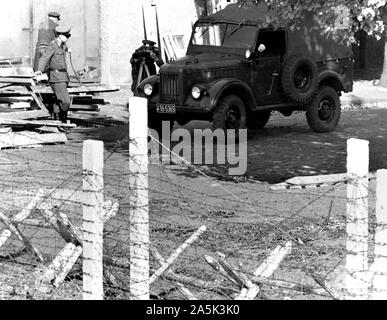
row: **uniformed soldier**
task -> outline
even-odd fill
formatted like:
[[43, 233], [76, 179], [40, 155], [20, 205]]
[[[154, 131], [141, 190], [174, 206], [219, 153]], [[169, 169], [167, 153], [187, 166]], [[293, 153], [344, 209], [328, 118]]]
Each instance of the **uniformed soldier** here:
[[132, 85], [131, 89], [134, 93], [137, 86], [139, 76], [141, 77], [140, 82], [144, 80], [147, 76], [144, 67], [142, 73], [143, 74], [139, 75], [141, 63], [143, 62], [147, 65], [150, 75], [156, 74], [156, 69], [155, 62], [159, 67], [164, 64], [163, 60], [158, 56], [160, 56], [159, 52], [159, 48], [155, 46], [156, 42], [149, 40], [142, 40], [143, 46], [139, 47], [141, 48], [136, 49], [131, 58], [130, 62], [132, 66]]
[[66, 43], [71, 36], [70, 32], [72, 28], [60, 26], [56, 28], [57, 37], [50, 43], [42, 57], [40, 58], [36, 75], [39, 75], [43, 73], [47, 70], [50, 85], [55, 95], [56, 100], [53, 106], [53, 116], [55, 120], [59, 120], [66, 124], [67, 120], [67, 116], [71, 101], [67, 88], [70, 80], [67, 70], [66, 59], [66, 54], [69, 50]]
[[38, 66], [39, 60], [47, 48], [50, 43], [50, 42], [54, 40], [56, 36], [55, 30], [56, 28], [59, 24], [60, 18], [60, 14], [57, 12], [49, 12], [48, 15], [48, 29], [39, 29], [38, 37], [38, 41], [36, 47], [36, 52], [35, 54], [33, 70], [36, 71], [38, 70]]

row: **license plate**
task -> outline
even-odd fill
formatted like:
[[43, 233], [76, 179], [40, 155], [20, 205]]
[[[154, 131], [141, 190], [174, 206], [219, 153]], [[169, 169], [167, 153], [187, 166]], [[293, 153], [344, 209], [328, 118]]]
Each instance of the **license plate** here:
[[176, 106], [172, 104], [157, 104], [156, 108], [158, 113], [162, 113], [175, 114], [176, 112]]

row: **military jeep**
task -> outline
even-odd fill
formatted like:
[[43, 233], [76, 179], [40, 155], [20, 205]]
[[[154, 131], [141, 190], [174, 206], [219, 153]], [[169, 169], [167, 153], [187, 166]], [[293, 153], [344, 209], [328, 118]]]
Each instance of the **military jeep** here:
[[307, 122], [314, 132], [330, 132], [336, 128], [341, 112], [340, 96], [342, 92], [351, 92], [353, 85], [353, 56], [351, 48], [344, 42], [340, 41], [340, 35], [330, 36], [322, 33], [315, 15], [307, 12], [298, 27], [293, 29], [262, 27], [268, 14], [267, 8], [263, 5], [240, 8], [236, 5], [229, 5], [223, 10], [209, 16], [200, 18], [194, 25], [186, 56], [162, 66], [157, 75], [145, 79], [138, 87], [135, 95], [148, 98], [148, 126], [160, 131], [162, 120], [176, 121], [182, 126], [191, 120], [211, 120], [214, 129], [262, 129], [270, 118], [272, 111], [278, 111], [288, 117], [295, 111], [306, 111]]

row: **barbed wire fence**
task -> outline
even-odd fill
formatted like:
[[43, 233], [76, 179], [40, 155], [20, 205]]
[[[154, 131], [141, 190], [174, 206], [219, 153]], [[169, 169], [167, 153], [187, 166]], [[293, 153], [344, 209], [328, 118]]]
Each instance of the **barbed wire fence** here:
[[[159, 157], [148, 157], [146, 123], [141, 100], [130, 100], [131, 119], [137, 119], [130, 126], [130, 137], [103, 151], [103, 143], [94, 141], [73, 141], [67, 145], [57, 145], [42, 149], [1, 150], [3, 161], [0, 170], [0, 299], [280, 299], [339, 299], [386, 298], [386, 171], [377, 172], [377, 185], [368, 179], [368, 143], [351, 140], [348, 144], [348, 175], [346, 180], [317, 188], [272, 191], [267, 186], [248, 179], [242, 183], [219, 180], [175, 155], [179, 165], [162, 164]], [[166, 148], [161, 142], [151, 139], [156, 148]]]

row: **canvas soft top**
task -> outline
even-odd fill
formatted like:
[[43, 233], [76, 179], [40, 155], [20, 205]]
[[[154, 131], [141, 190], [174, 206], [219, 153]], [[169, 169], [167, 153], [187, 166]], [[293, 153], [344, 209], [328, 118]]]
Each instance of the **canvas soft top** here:
[[231, 4], [219, 11], [213, 14], [199, 19], [199, 22], [218, 23], [225, 22], [230, 23], [234, 23], [238, 24], [242, 22], [243, 24], [250, 25], [261, 25], [265, 20], [268, 15], [268, 9], [266, 5], [261, 3], [257, 5], [251, 4], [247, 4], [241, 7], [237, 4]]
[[[352, 47], [344, 40], [344, 31], [339, 30], [337, 39], [332, 38], [332, 35], [325, 34], [321, 28], [321, 24], [317, 15], [311, 12], [305, 11], [304, 16], [300, 19], [299, 24], [300, 29], [295, 31], [288, 30], [287, 47], [287, 55], [294, 54], [307, 54], [313, 57], [317, 61], [334, 60], [344, 58], [353, 58]], [[267, 17], [276, 13], [268, 9], [265, 4], [261, 3], [257, 5], [251, 4], [247, 4], [241, 7], [237, 4], [229, 4], [226, 8], [206, 17], [199, 18], [198, 22], [203, 23], [228, 23], [248, 25], [254, 25], [260, 28], [267, 28], [265, 22]], [[274, 26], [277, 27], [284, 27], [282, 26]]]

